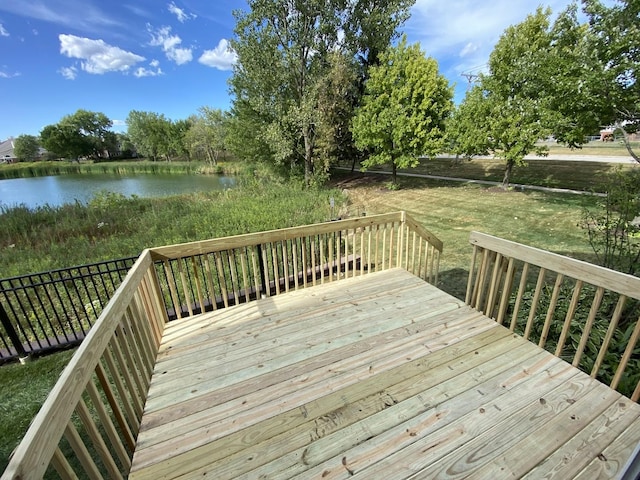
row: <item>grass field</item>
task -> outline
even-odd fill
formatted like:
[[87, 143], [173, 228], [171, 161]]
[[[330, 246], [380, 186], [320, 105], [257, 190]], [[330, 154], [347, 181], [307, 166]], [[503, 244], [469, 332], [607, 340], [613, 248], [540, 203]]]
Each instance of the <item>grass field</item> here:
[[[604, 192], [603, 186], [606, 175], [617, 169], [628, 170], [640, 167], [640, 165], [597, 162], [554, 160], [529, 160], [526, 166], [514, 168], [511, 179], [512, 184], [534, 185], [548, 187], [587, 191]], [[438, 158], [438, 159], [423, 159], [417, 168], [397, 170], [400, 172], [462, 178], [476, 180], [485, 180], [497, 182], [502, 182], [505, 168], [505, 164], [503, 160], [485, 159], [459, 160]]]
[[469, 184], [450, 184], [424, 179], [402, 178], [400, 190], [392, 191], [385, 189], [387, 178], [375, 174], [363, 175], [343, 174], [336, 185], [345, 191], [350, 203], [349, 208], [351, 214], [371, 214], [405, 210], [424, 226], [438, 236], [445, 243], [441, 263], [441, 288], [459, 297], [463, 296], [472, 252], [469, 242], [469, 232], [476, 230], [581, 259], [594, 260], [584, 229], [579, 226], [584, 207], [593, 208], [599, 199], [589, 195], [556, 194], [530, 191], [505, 191], [501, 189]]

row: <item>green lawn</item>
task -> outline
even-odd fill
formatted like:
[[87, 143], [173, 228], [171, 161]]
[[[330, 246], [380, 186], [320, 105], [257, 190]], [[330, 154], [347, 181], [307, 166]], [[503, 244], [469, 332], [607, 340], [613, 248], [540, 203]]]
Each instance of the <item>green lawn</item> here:
[[472, 250], [469, 244], [469, 235], [472, 230], [480, 231], [562, 254], [593, 261], [593, 256], [584, 230], [579, 227], [583, 208], [594, 206], [598, 199], [589, 195], [554, 194], [534, 191], [504, 191], [500, 188], [461, 183], [453, 184], [429, 180], [401, 178], [401, 189], [394, 191], [387, 190], [384, 185], [388, 178], [376, 174], [351, 176], [344, 173], [337, 186], [346, 190], [350, 203], [350, 214], [370, 214], [404, 210], [443, 241], [444, 247], [441, 263], [441, 288], [457, 296], [463, 296]]
[[66, 351], [35, 360], [24, 365], [12, 364], [0, 367], [0, 418], [0, 472], [4, 471], [7, 465], [9, 456], [26, 431], [31, 421], [40, 408], [57, 379], [71, 357], [73, 351]]

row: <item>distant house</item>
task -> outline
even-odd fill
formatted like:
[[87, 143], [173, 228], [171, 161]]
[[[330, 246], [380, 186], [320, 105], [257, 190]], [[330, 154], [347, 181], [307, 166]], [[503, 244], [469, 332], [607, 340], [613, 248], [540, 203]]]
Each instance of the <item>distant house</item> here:
[[[14, 143], [15, 139], [11, 136], [10, 138], [0, 143], [0, 163], [13, 163], [18, 161], [14, 151], [15, 146]], [[46, 156], [47, 152], [44, 148], [40, 147], [36, 158], [41, 158]]]
[[14, 140], [12, 137], [7, 140], [0, 143], [0, 163], [12, 163], [17, 161], [14, 152]]

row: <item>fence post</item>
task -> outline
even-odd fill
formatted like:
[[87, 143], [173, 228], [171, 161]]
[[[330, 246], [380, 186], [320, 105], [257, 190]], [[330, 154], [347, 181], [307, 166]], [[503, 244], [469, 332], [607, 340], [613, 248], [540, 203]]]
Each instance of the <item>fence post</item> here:
[[29, 356], [26, 351], [4, 308], [0, 303], [0, 320], [12, 343], [18, 355], [20, 363], [24, 364], [29, 360]]

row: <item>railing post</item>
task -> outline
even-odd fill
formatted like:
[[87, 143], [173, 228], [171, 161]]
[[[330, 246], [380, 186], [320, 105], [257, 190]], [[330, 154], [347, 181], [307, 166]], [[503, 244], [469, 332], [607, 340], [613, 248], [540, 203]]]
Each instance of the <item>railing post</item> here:
[[[258, 259], [258, 263], [260, 272], [261, 285], [262, 289], [260, 293], [265, 296], [266, 290], [268, 287], [268, 282], [265, 273], [263, 258], [263, 252], [261, 244], [257, 244]], [[258, 293], [256, 291], [257, 298], [259, 298]]]
[[26, 363], [30, 358], [25, 349], [4, 308], [0, 303], [0, 320], [12, 343], [18, 355], [20, 363]]

